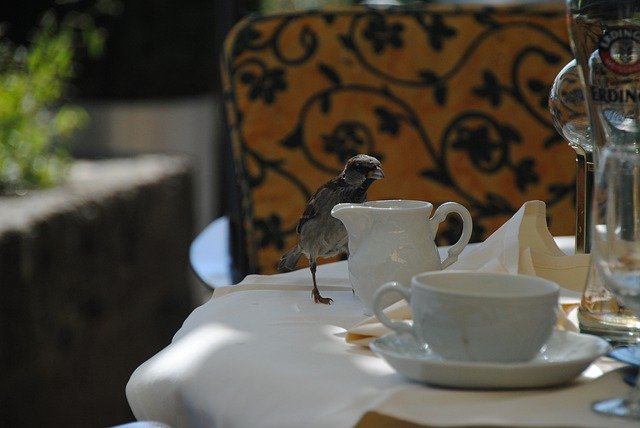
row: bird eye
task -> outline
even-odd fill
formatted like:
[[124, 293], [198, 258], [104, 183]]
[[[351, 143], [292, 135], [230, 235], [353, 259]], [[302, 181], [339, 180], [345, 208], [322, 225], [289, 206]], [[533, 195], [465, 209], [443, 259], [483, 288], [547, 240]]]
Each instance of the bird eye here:
[[367, 165], [359, 165], [357, 169], [359, 173], [365, 174], [369, 173], [372, 169], [371, 166]]

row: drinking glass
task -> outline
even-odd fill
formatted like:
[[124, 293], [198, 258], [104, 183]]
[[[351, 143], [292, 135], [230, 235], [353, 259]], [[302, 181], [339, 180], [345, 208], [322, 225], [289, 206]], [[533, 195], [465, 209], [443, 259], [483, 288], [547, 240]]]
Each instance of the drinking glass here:
[[[601, 151], [595, 181], [592, 216], [592, 257], [597, 270], [606, 288], [610, 292], [631, 312], [640, 315], [640, 148], [635, 145], [606, 145]], [[625, 397], [618, 397], [598, 402], [593, 405], [595, 412], [640, 419], [640, 385], [637, 384]]]
[[577, 68], [576, 60], [574, 59], [563, 67], [554, 80], [549, 96], [549, 108], [554, 125], [558, 133], [566, 139], [570, 147], [576, 151], [576, 178], [575, 182], [576, 196], [576, 232], [575, 253], [590, 253], [590, 229], [591, 193], [593, 186], [594, 165], [593, 160], [593, 145], [591, 134], [589, 118], [587, 114], [583, 88]]
[[[556, 130], [565, 138], [576, 153], [576, 253], [591, 253], [591, 217], [594, 170], [594, 148], [589, 119], [587, 114], [583, 88], [574, 58], [556, 75], [549, 97], [549, 107]], [[603, 282], [594, 266], [592, 265], [584, 288], [578, 315], [581, 332], [599, 335], [614, 345], [635, 343], [639, 341], [640, 329], [640, 319], [619, 303], [615, 296], [605, 288]]]
[[[628, 152], [626, 156], [640, 147], [640, 0], [567, 0], [567, 8], [570, 40], [576, 60], [576, 69], [582, 86], [586, 111], [589, 121], [588, 141], [592, 150], [592, 158], [596, 169], [600, 169], [600, 158], [607, 147], [617, 147]], [[581, 331], [600, 335], [614, 344], [627, 343], [640, 343], [640, 319], [605, 286], [599, 269], [592, 265], [578, 314]], [[593, 254], [593, 242], [590, 250]], [[592, 194], [591, 199], [597, 198]]]

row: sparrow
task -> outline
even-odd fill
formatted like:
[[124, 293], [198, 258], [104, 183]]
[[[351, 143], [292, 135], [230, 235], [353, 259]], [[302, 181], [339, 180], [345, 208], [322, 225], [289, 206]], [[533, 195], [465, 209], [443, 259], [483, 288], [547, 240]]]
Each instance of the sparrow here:
[[303, 254], [308, 258], [313, 282], [312, 297], [316, 303], [330, 304], [333, 300], [321, 296], [317, 286], [316, 275], [317, 259], [331, 257], [339, 254], [348, 252], [348, 235], [346, 229], [341, 221], [331, 216], [332, 208], [339, 203], [361, 203], [365, 201], [368, 188], [375, 181], [384, 177], [380, 162], [374, 157], [368, 155], [360, 154], [349, 159], [341, 173], [317, 189], [308, 202], [297, 225], [296, 231], [298, 238], [297, 244], [284, 254], [279, 261], [278, 271], [290, 271], [294, 269]]

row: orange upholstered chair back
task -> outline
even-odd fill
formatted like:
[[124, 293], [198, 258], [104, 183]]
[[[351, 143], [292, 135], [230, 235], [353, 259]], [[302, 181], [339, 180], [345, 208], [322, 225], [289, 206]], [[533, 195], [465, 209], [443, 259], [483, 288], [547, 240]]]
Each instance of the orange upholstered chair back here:
[[[240, 21], [227, 36], [222, 63], [224, 94], [240, 195], [241, 215], [237, 222], [247, 272], [272, 273], [281, 254], [295, 242], [295, 225], [309, 197], [318, 186], [340, 173], [347, 158], [361, 152], [380, 158], [386, 176], [369, 189], [368, 199], [406, 198], [432, 201], [436, 206], [445, 201], [457, 201], [469, 209], [474, 219], [473, 241], [483, 240], [504, 222], [526, 201], [535, 199], [547, 202], [549, 227], [554, 234], [574, 234], [574, 153], [554, 130], [547, 106], [548, 91], [558, 71], [572, 58], [565, 26], [563, 3], [514, 7], [459, 6], [442, 4], [381, 9], [362, 6], [266, 15], [253, 15]], [[440, 227], [437, 242], [442, 245], [457, 239], [460, 224], [454, 217]]]

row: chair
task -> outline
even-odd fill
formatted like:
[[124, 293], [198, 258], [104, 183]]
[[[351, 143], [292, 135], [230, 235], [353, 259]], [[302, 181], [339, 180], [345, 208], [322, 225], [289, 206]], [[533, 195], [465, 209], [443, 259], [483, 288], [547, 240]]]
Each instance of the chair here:
[[[239, 210], [231, 219], [234, 262], [242, 273], [272, 273], [281, 254], [294, 243], [297, 220], [314, 189], [340, 172], [346, 159], [357, 153], [367, 153], [380, 158], [386, 177], [372, 186], [368, 199], [406, 198], [432, 201], [436, 206], [445, 201], [456, 201], [468, 207], [474, 219], [473, 241], [483, 240], [510, 217], [527, 200], [537, 199], [547, 202], [549, 227], [555, 235], [574, 234], [575, 154], [555, 131], [547, 107], [548, 92], [558, 71], [572, 58], [567, 36], [562, 2], [535, 5], [497, 6], [434, 4], [381, 8], [354, 6], [245, 17], [226, 36], [222, 59], [224, 96], [238, 188]], [[436, 240], [441, 246], [456, 239], [461, 224], [454, 218], [441, 226]]]

